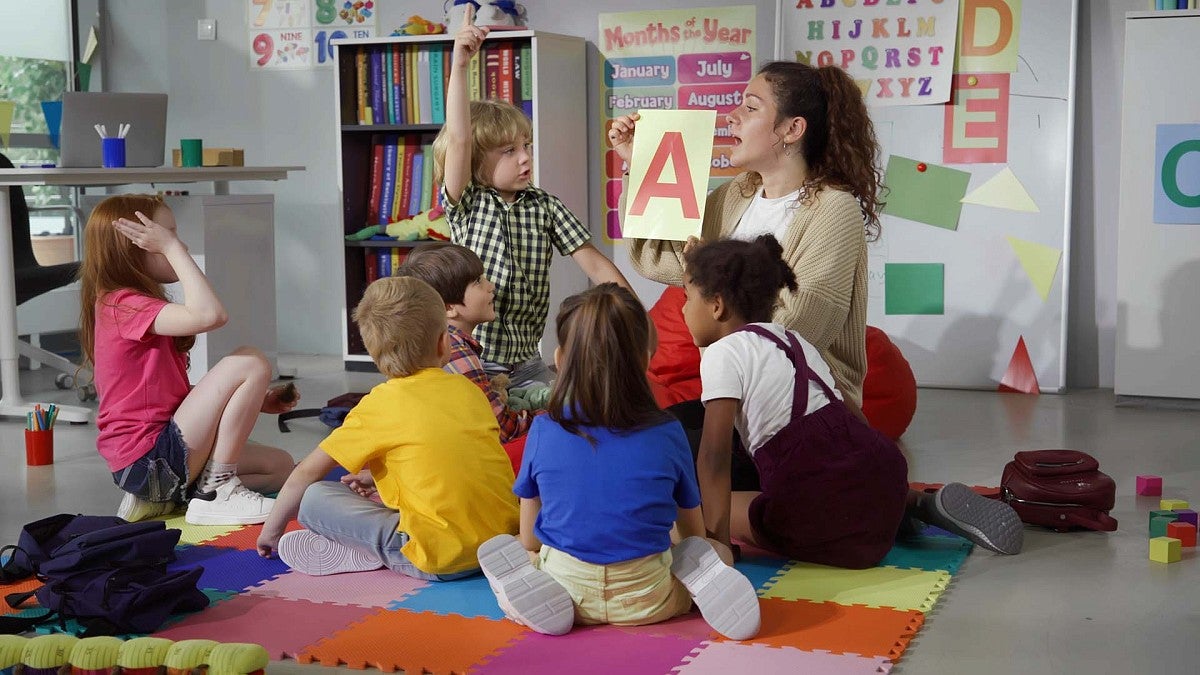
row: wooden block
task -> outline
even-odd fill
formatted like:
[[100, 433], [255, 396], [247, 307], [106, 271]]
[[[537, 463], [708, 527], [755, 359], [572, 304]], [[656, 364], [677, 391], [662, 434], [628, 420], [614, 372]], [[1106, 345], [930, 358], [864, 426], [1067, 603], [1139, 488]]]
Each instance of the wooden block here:
[[1154, 519], [1159, 518], [1166, 518], [1170, 521], [1178, 520], [1178, 515], [1172, 510], [1153, 510], [1149, 512], [1149, 523], [1153, 523]]
[[1197, 529], [1192, 523], [1176, 522], [1172, 522], [1167, 525], [1166, 537], [1177, 539], [1181, 542], [1181, 547], [1196, 547]]
[[1157, 537], [1150, 540], [1149, 559], [1156, 562], [1165, 563], [1169, 563], [1178, 562], [1181, 558], [1181, 542], [1177, 539], [1165, 537]]
[[1196, 511], [1189, 509], [1177, 509], [1173, 510], [1176, 515], [1176, 520], [1179, 522], [1186, 522], [1191, 524], [1200, 528], [1200, 522], [1198, 522], [1197, 513]]
[[1156, 517], [1151, 519], [1149, 530], [1149, 535], [1151, 538], [1167, 536], [1167, 526], [1176, 520], [1174, 518], [1162, 517]]
[[1136, 478], [1136, 494], [1146, 496], [1158, 496], [1162, 494], [1162, 477], [1154, 475], [1138, 475]]
[[1172, 499], [1160, 499], [1160, 510], [1183, 510], [1189, 508], [1189, 504], [1186, 500]]
[[[202, 166], [244, 166], [244, 149], [232, 148], [203, 148]], [[180, 149], [176, 148], [172, 150], [173, 166], [180, 167], [182, 162]]]

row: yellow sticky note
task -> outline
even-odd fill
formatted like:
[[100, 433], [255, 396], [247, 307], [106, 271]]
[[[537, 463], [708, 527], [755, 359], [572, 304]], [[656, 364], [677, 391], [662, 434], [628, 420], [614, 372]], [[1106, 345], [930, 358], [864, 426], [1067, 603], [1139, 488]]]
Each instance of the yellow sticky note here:
[[92, 57], [98, 45], [98, 38], [95, 26], [90, 26], [85, 48], [81, 60], [84, 63], [90, 63]]
[[10, 101], [0, 101], [0, 146], [8, 147], [10, 138], [11, 124], [15, 104]]
[[960, 202], [970, 204], [974, 204], [1018, 211], [1037, 213], [1040, 210], [1028, 192], [1010, 168], [1006, 167], [1003, 170], [963, 197]]
[[622, 229], [624, 238], [637, 238], [684, 241], [690, 236], [700, 236], [710, 171], [716, 116], [715, 110], [643, 110], [637, 126], [630, 163], [630, 178]]
[[1007, 239], [1042, 299], [1046, 300], [1057, 272], [1062, 253], [1061, 249], [1054, 248], [1049, 246], [1008, 236]]

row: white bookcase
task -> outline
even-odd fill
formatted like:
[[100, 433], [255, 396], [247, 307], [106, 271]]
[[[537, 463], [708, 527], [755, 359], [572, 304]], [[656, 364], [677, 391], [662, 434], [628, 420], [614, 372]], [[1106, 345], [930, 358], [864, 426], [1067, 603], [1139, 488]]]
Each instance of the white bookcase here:
[[[532, 98], [534, 161], [534, 184], [559, 197], [582, 220], [588, 216], [586, 78], [585, 41], [580, 38], [533, 31], [494, 31], [485, 42], [485, 50], [494, 43], [505, 42], [531, 47]], [[344, 234], [354, 233], [368, 225], [373, 140], [385, 133], [418, 139], [419, 144], [431, 143], [441, 125], [435, 124], [362, 124], [358, 118], [358, 53], [404, 45], [451, 48], [452, 35], [375, 38], [335, 41], [335, 109], [339, 190], [343, 207], [341, 229]], [[345, 290], [340, 322], [343, 328], [343, 358], [347, 370], [375, 370], [350, 317], [367, 284], [366, 250], [381, 248], [410, 248], [420, 242], [366, 242], [346, 242], [340, 278], [344, 280]], [[556, 345], [552, 329], [554, 312], [563, 298], [587, 288], [587, 277], [571, 262], [557, 257], [551, 271], [551, 307], [542, 344], [542, 355], [549, 359]]]

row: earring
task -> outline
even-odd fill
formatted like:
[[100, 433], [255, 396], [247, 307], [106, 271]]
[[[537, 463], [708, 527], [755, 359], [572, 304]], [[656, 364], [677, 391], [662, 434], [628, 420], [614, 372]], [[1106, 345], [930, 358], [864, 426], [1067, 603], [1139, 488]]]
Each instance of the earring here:
[[785, 142], [783, 145], [783, 154], [786, 156], [791, 156], [792, 152], [789, 144]]

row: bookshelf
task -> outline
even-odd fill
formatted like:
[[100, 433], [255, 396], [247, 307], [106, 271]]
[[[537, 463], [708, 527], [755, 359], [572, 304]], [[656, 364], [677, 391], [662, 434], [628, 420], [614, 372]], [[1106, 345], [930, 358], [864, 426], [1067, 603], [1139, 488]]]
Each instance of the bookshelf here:
[[[419, 212], [436, 203], [436, 187], [424, 172], [432, 173], [432, 142], [444, 120], [444, 92], [448, 77], [453, 35], [371, 38], [334, 41], [336, 146], [343, 235]], [[560, 198], [580, 218], [588, 217], [585, 41], [580, 38], [533, 31], [496, 31], [487, 37], [477, 65], [472, 65], [473, 98], [504, 98], [523, 108], [533, 121], [534, 183]], [[344, 242], [342, 277], [346, 286], [340, 320], [343, 328], [343, 361], [347, 370], [375, 370], [350, 317], [369, 281], [399, 263], [416, 242], [367, 241]], [[559, 260], [551, 268], [551, 312], [564, 297], [587, 287], [587, 280], [575, 265]], [[543, 354], [553, 353], [553, 333], [548, 329], [543, 340]], [[416, 179], [418, 160], [422, 174]]]

